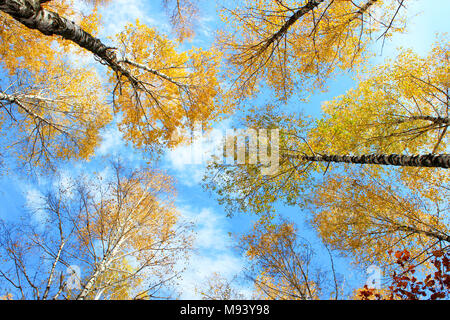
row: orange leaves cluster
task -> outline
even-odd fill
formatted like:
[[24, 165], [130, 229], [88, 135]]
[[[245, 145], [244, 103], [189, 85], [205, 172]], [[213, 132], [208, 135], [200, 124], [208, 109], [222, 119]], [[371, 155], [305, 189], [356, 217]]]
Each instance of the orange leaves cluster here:
[[13, 295], [9, 293], [4, 296], [0, 296], [0, 300], [13, 300]]
[[[118, 112], [123, 113], [123, 120], [120, 125], [125, 134], [125, 138], [134, 142], [137, 147], [148, 147], [160, 142], [171, 147], [181, 141], [173, 138], [180, 129], [192, 129], [196, 121], [207, 127], [211, 121], [226, 112], [226, 107], [218, 102], [223, 97], [217, 76], [220, 53], [214, 50], [192, 49], [186, 52], [179, 52], [178, 44], [137, 21], [135, 25], [127, 25], [124, 31], [116, 37], [121, 46], [124, 58], [131, 60], [134, 64], [129, 64], [131, 71], [142, 85], [137, 88], [122, 78], [115, 90], [116, 95], [115, 104]], [[113, 73], [110, 78], [112, 83], [117, 82]]]
[[[98, 293], [97, 287], [105, 288], [102, 295], [110, 299], [130, 299], [140, 290], [147, 291], [141, 286], [148, 281], [160, 281], [163, 285], [175, 273], [174, 264], [178, 259], [182, 259], [191, 245], [190, 230], [178, 221], [179, 215], [174, 203], [175, 197], [172, 179], [162, 172], [150, 170], [128, 170], [119, 165], [114, 166], [115, 176], [104, 178], [100, 176], [84, 181], [73, 193], [75, 201], [84, 208], [78, 212], [70, 212], [69, 219], [77, 230], [76, 235], [77, 241], [72, 249], [77, 253], [86, 255], [88, 260], [93, 258], [96, 268], [103, 268], [101, 273], [95, 277], [95, 287], [89, 289], [87, 297], [94, 298]], [[96, 271], [89, 269], [85, 272], [92, 276]], [[92, 246], [97, 246], [99, 252], [91, 251]], [[104, 260], [96, 258], [99, 253]], [[68, 199], [62, 199], [63, 204]]]
[[[199, 121], [206, 130], [212, 121], [229, 112], [231, 107], [221, 88], [217, 74], [221, 55], [217, 50], [192, 49], [182, 52], [178, 43], [158, 34], [155, 30], [137, 22], [135, 26], [129, 25], [116, 38], [118, 44], [116, 52], [122, 54], [123, 61], [117, 61], [135, 80], [134, 84], [127, 76], [110, 73], [111, 92], [105, 92], [102, 80], [94, 69], [82, 60], [88, 52], [82, 48], [59, 38], [46, 36], [34, 30], [28, 29], [7, 15], [0, 13], [0, 18], [3, 22], [0, 27], [0, 53], [5, 71], [9, 72], [11, 85], [5, 93], [21, 99], [29, 113], [22, 107], [17, 118], [14, 110], [1, 109], [1, 122], [9, 122], [3, 128], [10, 124], [20, 131], [20, 143], [23, 147], [17, 153], [22, 160], [34, 166], [45, 165], [55, 159], [86, 159], [92, 155], [98, 143], [99, 130], [112, 121], [113, 109], [106, 103], [109, 93], [113, 95], [115, 111], [120, 115], [118, 123], [126, 139], [132, 141], [136, 147], [160, 150], [161, 146], [174, 146], [187, 138], [176, 135], [181, 131], [185, 132], [193, 127]], [[46, 8], [72, 20], [88, 33], [95, 35], [100, 22], [96, 7], [104, 1], [93, 1], [93, 12], [87, 16], [76, 10], [71, 0], [56, 0], [43, 3]], [[184, 19], [194, 5], [188, 1], [176, 1]], [[17, 122], [22, 120], [26, 125], [17, 127]], [[16, 146], [17, 140], [10, 144]]]
[[[409, 50], [403, 50], [395, 61], [390, 61], [369, 71], [364, 71], [358, 87], [324, 105], [325, 118], [317, 121], [317, 126], [310, 131], [309, 135], [311, 147], [318, 152], [325, 151], [332, 154], [354, 154], [389, 153], [407, 154], [432, 153], [448, 153], [448, 125], [443, 123], [449, 119], [448, 99], [449, 65], [446, 61], [450, 47], [447, 40], [436, 41], [428, 57], [421, 57]], [[448, 212], [447, 208], [449, 174], [446, 170], [406, 168], [383, 168], [379, 166], [367, 166], [353, 170], [352, 166], [343, 166], [344, 172], [324, 180], [318, 185], [312, 201], [317, 212], [313, 223], [325, 241], [335, 248], [353, 255], [357, 261], [385, 263], [389, 258], [386, 253], [390, 248], [401, 249], [408, 247], [413, 254], [419, 255], [422, 250], [450, 233], [445, 218]]]
[[[39, 31], [30, 29], [24, 26], [4, 13], [0, 11], [0, 55], [3, 67], [12, 75], [21, 70], [25, 69], [31, 72], [39, 72], [43, 70], [54, 61], [62, 61], [63, 54], [74, 53], [78, 55], [87, 55], [84, 50], [61, 38], [51, 37], [41, 34]], [[91, 14], [84, 15], [74, 8], [74, 1], [66, 0], [53, 0], [43, 4], [43, 6], [64, 16], [75, 21], [83, 27], [85, 31], [94, 34], [97, 32], [99, 16], [95, 7]]]
[[[326, 179], [316, 187], [312, 200], [313, 208], [316, 212], [312, 222], [322, 238], [326, 242], [333, 248], [354, 256], [356, 261], [360, 263], [370, 263], [385, 264], [390, 259], [386, 253], [390, 249], [409, 247], [414, 243], [418, 247], [409, 250], [419, 256], [423, 246], [432, 246], [434, 242], [449, 234], [443, 212], [435, 207], [440, 200], [432, 195], [436, 193], [443, 197], [448, 193], [437, 185], [428, 184], [421, 180], [417, 170], [410, 170], [409, 174], [390, 171], [388, 177], [385, 172], [379, 172], [377, 168], [364, 170], [346, 170], [346, 174], [337, 174]], [[422, 190], [416, 190], [415, 185], [422, 186]]]
[[86, 222], [86, 239], [93, 237], [101, 241], [107, 241], [111, 236], [121, 232], [127, 235], [127, 243], [136, 250], [141, 251], [164, 239], [170, 239], [169, 235], [178, 218], [178, 214], [174, 205], [174, 192], [171, 178], [162, 173], [155, 172], [149, 171], [138, 171], [127, 177], [121, 177], [119, 181], [109, 182], [100, 180], [94, 183], [96, 191], [104, 195], [99, 203], [94, 206], [95, 211], [82, 214], [79, 218], [82, 223]]
[[269, 254], [277, 249], [280, 244], [284, 242], [293, 243], [296, 237], [295, 230], [293, 224], [288, 223], [276, 224], [271, 219], [267, 220], [263, 218], [256, 222], [251, 233], [244, 236], [242, 240], [246, 243], [247, 249], [246, 254], [251, 259], [256, 259], [262, 254]]
[[256, 222], [251, 232], [243, 236], [241, 243], [247, 256], [252, 264], [252, 269], [255, 273], [254, 280], [257, 294], [263, 299], [302, 300], [309, 300], [318, 298], [320, 289], [316, 280], [311, 274], [310, 266], [313, 253], [308, 243], [304, 241], [297, 236], [297, 231], [293, 223], [285, 221], [277, 222], [272, 218], [264, 217]]

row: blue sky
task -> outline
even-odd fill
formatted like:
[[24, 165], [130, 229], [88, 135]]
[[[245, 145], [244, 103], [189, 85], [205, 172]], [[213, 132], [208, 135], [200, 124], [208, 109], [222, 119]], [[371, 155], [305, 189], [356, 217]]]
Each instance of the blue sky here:
[[[226, 218], [226, 214], [211, 195], [203, 190], [200, 183], [204, 170], [204, 165], [190, 165], [180, 160], [186, 157], [188, 149], [181, 147], [166, 153], [158, 165], [166, 170], [177, 179], [178, 207], [184, 218], [195, 223], [197, 232], [196, 249], [179, 284], [182, 291], [180, 298], [199, 298], [194, 288], [203, 282], [211, 273], [217, 272], [230, 279], [241, 273], [246, 262], [234, 248], [235, 242], [232, 235], [244, 231], [251, 226], [255, 216], [236, 215], [232, 218]], [[387, 42], [381, 52], [381, 41], [374, 44], [374, 51], [378, 54], [371, 60], [374, 65], [396, 56], [398, 47], [408, 47], [425, 56], [435, 39], [436, 32], [450, 32], [450, 0], [412, 0], [408, 14], [408, 31], [404, 34], [397, 34]], [[171, 31], [166, 16], [160, 6], [149, 0], [117, 0], [101, 10], [103, 28], [100, 31], [100, 37], [104, 38], [119, 33], [127, 22], [133, 22], [137, 19], [166, 33]], [[8, 171], [0, 179], [0, 219], [13, 220], [19, 216], [28, 202], [39, 201], [40, 192], [50, 183], [44, 178], [30, 179]], [[102, 134], [103, 142], [96, 151], [96, 156], [87, 164], [71, 163], [63, 166], [62, 175], [74, 176], [83, 170], [102, 171], [104, 158], [112, 154], [119, 154], [131, 163], [137, 166], [142, 160], [142, 155], [125, 144], [116, 128], [109, 126]], [[322, 103], [338, 95], [343, 94], [354, 85], [351, 75], [345, 74], [328, 81], [328, 91], [314, 95], [308, 104], [304, 104], [292, 99], [288, 107], [291, 110], [301, 110], [305, 113], [315, 117], [320, 117], [320, 107]], [[183, 46], [208, 47], [214, 39], [213, 31], [218, 22], [214, 1], [203, 1], [201, 7], [201, 15], [197, 28], [197, 36], [193, 41]], [[296, 208], [290, 208], [279, 205], [277, 211], [298, 223], [302, 236], [311, 242], [317, 253], [316, 263], [323, 266], [325, 271], [329, 270], [328, 254], [313, 231], [304, 221], [305, 214]], [[335, 255], [336, 271], [344, 278], [349, 288], [363, 287], [366, 277], [365, 271], [352, 268], [349, 260]], [[248, 294], [249, 288], [242, 282], [237, 285], [244, 294]], [[230, 127], [232, 119], [217, 125], [222, 129]], [[95, 63], [92, 59], [87, 58], [79, 63]]]

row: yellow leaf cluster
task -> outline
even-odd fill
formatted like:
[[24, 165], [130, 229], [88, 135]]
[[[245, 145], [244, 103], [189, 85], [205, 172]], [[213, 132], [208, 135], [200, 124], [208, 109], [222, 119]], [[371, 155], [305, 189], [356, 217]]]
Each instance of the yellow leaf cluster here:
[[[131, 66], [131, 72], [140, 81], [141, 86], [137, 88], [123, 78], [116, 88], [116, 95], [115, 104], [118, 112], [123, 114], [123, 120], [120, 125], [126, 139], [134, 142], [137, 147], [150, 147], [157, 143], [166, 144], [170, 147], [179, 143], [181, 138], [173, 139], [177, 133], [185, 129], [191, 130], [196, 122], [201, 123], [203, 127], [207, 128], [210, 121], [227, 112], [228, 106], [223, 104], [222, 95], [217, 74], [217, 68], [222, 55], [213, 49], [207, 51], [200, 49], [193, 49], [180, 53], [177, 43], [170, 40], [166, 37], [158, 34], [155, 30], [146, 26], [137, 21], [135, 25], [127, 25], [122, 33], [117, 36], [117, 42], [121, 44], [121, 48], [124, 56], [138, 64], [147, 66], [147, 69]], [[111, 83], [116, 83], [115, 75], [111, 74]]]
[[[292, 25], [291, 20], [300, 8], [309, 5], [309, 1], [284, 1], [247, 0], [236, 2], [235, 6], [230, 5], [222, 11], [222, 19], [228, 28], [219, 33], [219, 41], [226, 54], [226, 59], [230, 62], [229, 75], [236, 79], [237, 97], [251, 95], [265, 84], [274, 89], [278, 98], [285, 100], [294, 93], [307, 93], [325, 86], [325, 80], [337, 70], [346, 70], [351, 69], [365, 61], [364, 53], [372, 33], [380, 30], [384, 27], [383, 22], [395, 9], [393, 5], [395, 1], [375, 1], [362, 11], [367, 1], [325, 1], [299, 18]], [[378, 17], [368, 24], [370, 15]], [[383, 15], [376, 15], [379, 10]]]
[[318, 150], [326, 150], [331, 154], [356, 153], [431, 153], [448, 152], [448, 139], [446, 125], [440, 119], [449, 119], [448, 97], [450, 78], [449, 55], [450, 43], [442, 40], [436, 42], [428, 57], [421, 57], [409, 50], [403, 51], [395, 61], [388, 61], [385, 65], [377, 67], [365, 73], [366, 79], [362, 79], [357, 88], [350, 90], [344, 95], [324, 104], [323, 109], [325, 115], [324, 119], [319, 120], [317, 127], [311, 134]]

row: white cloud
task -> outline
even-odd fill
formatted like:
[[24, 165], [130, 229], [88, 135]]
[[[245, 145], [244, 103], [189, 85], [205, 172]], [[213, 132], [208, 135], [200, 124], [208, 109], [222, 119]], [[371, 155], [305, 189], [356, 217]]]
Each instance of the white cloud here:
[[109, 154], [113, 154], [119, 151], [125, 147], [125, 144], [123, 140], [123, 135], [115, 125], [113, 125], [104, 130], [101, 134], [101, 145], [97, 148], [96, 153], [101, 156], [104, 156]]
[[213, 155], [218, 154], [223, 146], [223, 138], [228, 128], [230, 128], [230, 120], [225, 120], [217, 125], [213, 130], [204, 134], [200, 134], [198, 131], [194, 133], [194, 138], [192, 143], [188, 145], [181, 145], [173, 149], [167, 151], [165, 158], [167, 163], [166, 166], [176, 172], [176, 177], [181, 183], [190, 187], [197, 185], [201, 182], [205, 173], [206, 167], [211, 160]]
[[190, 164], [191, 151], [190, 146], [182, 146], [168, 152], [166, 156], [167, 161], [164, 165], [170, 169], [174, 170], [176, 173], [176, 177], [179, 182], [189, 187], [192, 187], [200, 184], [204, 175], [205, 171], [205, 166], [200, 164]]
[[29, 187], [25, 192], [25, 204], [28, 209], [33, 213], [32, 217], [35, 223], [39, 225], [43, 225], [47, 219], [48, 215], [43, 208], [44, 208], [45, 204], [44, 196], [37, 188]]
[[[138, 18], [142, 24], [143, 23], [150, 26], [158, 26], [159, 29], [164, 30], [168, 28], [168, 25], [161, 23], [162, 19], [160, 19], [161, 13], [157, 10], [151, 9], [151, 1], [137, 0], [117, 0], [107, 5], [98, 12], [102, 15], [103, 27], [100, 33], [102, 37], [108, 36], [114, 36], [124, 30], [124, 26], [129, 23], [134, 23]], [[158, 14], [154, 13], [158, 12]]]
[[232, 243], [225, 229], [229, 223], [226, 218], [216, 213], [210, 208], [203, 208], [199, 210], [195, 210], [189, 207], [180, 208], [180, 211], [183, 217], [193, 222], [196, 226], [197, 235], [196, 240], [196, 247], [202, 249], [212, 249], [218, 251], [228, 251]]
[[[196, 230], [196, 237], [194, 245], [195, 252], [190, 258], [187, 268], [178, 284], [181, 295], [180, 299], [198, 299], [202, 297], [194, 290], [204, 284], [206, 279], [216, 273], [230, 280], [242, 271], [245, 262], [244, 259], [233, 250], [233, 244], [232, 240], [229, 236], [227, 230], [229, 223], [226, 218], [218, 214], [209, 208], [204, 208], [196, 210], [190, 207], [184, 207], [180, 209], [183, 219], [194, 222]], [[242, 288], [242, 291], [247, 291], [249, 288]]]
[[53, 187], [56, 191], [58, 188], [66, 193], [64, 194], [70, 198], [73, 196], [74, 180], [74, 175], [76, 174], [75, 170], [77, 169], [73, 168], [71, 169], [73, 170], [64, 169], [60, 169], [58, 173], [57, 180], [56, 178], [53, 182]]

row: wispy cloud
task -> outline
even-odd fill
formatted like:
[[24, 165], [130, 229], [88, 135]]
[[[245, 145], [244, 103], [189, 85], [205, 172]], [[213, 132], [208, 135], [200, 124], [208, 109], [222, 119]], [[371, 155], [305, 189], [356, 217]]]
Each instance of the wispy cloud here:
[[178, 181], [184, 185], [191, 187], [199, 184], [203, 179], [207, 165], [212, 160], [212, 156], [218, 155], [223, 147], [223, 138], [225, 135], [227, 129], [231, 128], [230, 120], [225, 120], [215, 126], [214, 130], [194, 137], [192, 143], [187, 145], [181, 145], [173, 149], [167, 151], [165, 155], [165, 167], [170, 170], [173, 170]]
[[37, 224], [42, 226], [47, 221], [48, 215], [44, 209], [45, 203], [44, 196], [37, 188], [30, 187], [25, 193], [25, 204], [26, 208], [32, 212], [32, 216], [33, 222]]
[[170, 29], [169, 25], [160, 21], [168, 20], [163, 18], [164, 13], [160, 10], [156, 10], [154, 1], [134, 0], [116, 0], [99, 11], [102, 17], [103, 27], [99, 34], [102, 36], [113, 36], [123, 31], [125, 25], [129, 23], [133, 23], [138, 19], [140, 22], [153, 27], [158, 27], [159, 30], [164, 31]]
[[[200, 287], [205, 281], [209, 277], [216, 273], [230, 280], [236, 275], [243, 271], [245, 260], [233, 249], [234, 243], [227, 231], [230, 223], [223, 217], [210, 208], [204, 208], [198, 209], [191, 207], [182, 207], [180, 210], [183, 218], [195, 224], [196, 238], [194, 244], [195, 251], [188, 262], [188, 266], [179, 282], [179, 290], [181, 293], [181, 299], [197, 299], [202, 298], [195, 289]], [[248, 288], [242, 288], [245, 292]]]
[[125, 143], [123, 139], [123, 135], [115, 125], [111, 125], [101, 133], [101, 142], [99, 147], [97, 148], [96, 153], [97, 155], [104, 156], [110, 154], [114, 154], [125, 148]]

